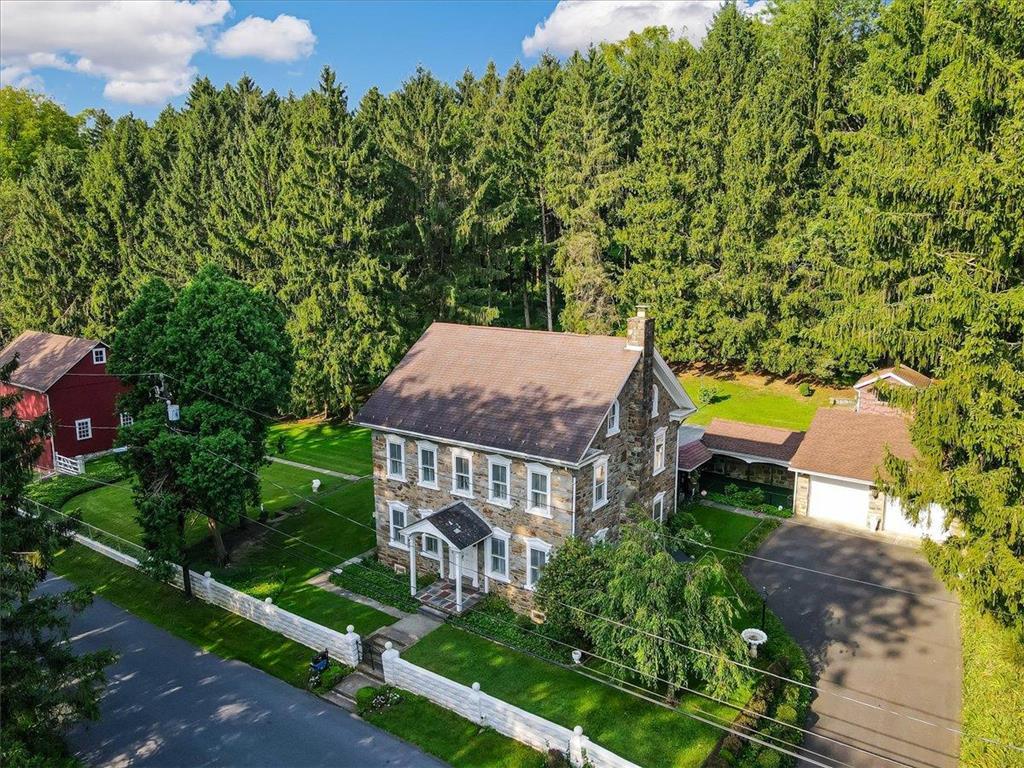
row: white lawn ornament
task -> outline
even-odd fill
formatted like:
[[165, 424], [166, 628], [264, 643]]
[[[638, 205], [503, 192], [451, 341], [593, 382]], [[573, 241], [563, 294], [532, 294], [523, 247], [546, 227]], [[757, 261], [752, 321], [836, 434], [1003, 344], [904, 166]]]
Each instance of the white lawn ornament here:
[[575, 664], [581, 664], [582, 662], [583, 651], [578, 649], [574, 649], [571, 653], [572, 659]]
[[318, 479], [314, 479], [311, 484], [313, 493], [318, 493], [322, 482]]
[[758, 654], [758, 647], [766, 642], [768, 638], [767, 634], [762, 630], [755, 628], [748, 628], [741, 631], [741, 637], [748, 646], [750, 656], [756, 658]]
[[179, 405], [168, 402], [167, 405], [167, 415], [168, 421], [175, 422], [179, 421], [180, 417], [180, 410]]

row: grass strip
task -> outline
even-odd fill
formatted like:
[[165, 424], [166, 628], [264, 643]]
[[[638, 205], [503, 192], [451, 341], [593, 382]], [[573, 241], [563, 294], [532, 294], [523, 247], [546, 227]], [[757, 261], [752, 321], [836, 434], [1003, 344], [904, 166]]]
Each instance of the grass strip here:
[[[489, 728], [484, 728], [418, 695], [399, 689], [366, 687], [357, 692], [357, 702], [361, 716], [370, 723], [418, 746], [426, 752], [439, 758], [455, 768], [538, 768], [545, 760], [538, 752]], [[372, 707], [372, 700], [382, 691], [397, 694], [398, 702], [382, 707]]]
[[298, 687], [305, 687], [312, 650], [234, 614], [196, 599], [189, 601], [179, 589], [156, 581], [133, 569], [119, 564], [81, 545], [72, 545], [54, 560], [53, 571], [143, 619], [193, 644], [222, 658], [242, 661]]

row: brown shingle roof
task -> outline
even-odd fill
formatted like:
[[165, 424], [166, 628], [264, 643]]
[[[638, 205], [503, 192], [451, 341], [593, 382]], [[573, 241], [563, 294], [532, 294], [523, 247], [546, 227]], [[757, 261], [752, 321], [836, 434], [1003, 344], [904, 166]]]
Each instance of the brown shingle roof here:
[[880, 379], [887, 378], [894, 376], [918, 389], [925, 389], [932, 383], [932, 379], [925, 375], [907, 366], [901, 365], [881, 369], [861, 377], [854, 385], [855, 390], [861, 388]]
[[624, 338], [433, 323], [361, 409], [356, 421], [383, 430], [396, 430], [571, 463], [578, 462], [603, 423], [611, 404], [641, 357], [639, 352], [626, 350]]
[[741, 454], [784, 462], [790, 461], [804, 438], [804, 432], [795, 432], [783, 429], [715, 418], [708, 426], [702, 439], [704, 445], [712, 451], [721, 451]]
[[880, 414], [860, 413], [838, 409], [823, 408], [818, 410], [799, 449], [790, 462], [791, 469], [870, 481], [875, 479], [875, 470], [883, 461], [886, 446], [894, 455], [907, 459], [915, 457], [916, 451], [910, 439], [907, 418], [898, 414]]
[[0, 366], [5, 365], [17, 354], [20, 362], [11, 377], [11, 383], [24, 388], [45, 392], [95, 347], [102, 344], [98, 341], [34, 331], [26, 331], [17, 337], [0, 352]]
[[683, 444], [679, 446], [678, 453], [678, 469], [681, 471], [691, 471], [701, 466], [714, 456], [701, 441], [700, 439], [695, 439]]

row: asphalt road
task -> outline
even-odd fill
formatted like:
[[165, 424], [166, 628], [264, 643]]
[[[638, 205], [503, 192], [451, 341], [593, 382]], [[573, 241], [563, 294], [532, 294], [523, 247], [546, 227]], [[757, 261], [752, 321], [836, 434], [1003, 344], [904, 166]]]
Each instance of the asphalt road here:
[[[109, 647], [121, 655], [117, 663], [108, 670], [108, 685], [103, 701], [100, 721], [79, 726], [68, 736], [73, 751], [87, 764], [107, 766], [167, 766], [177, 768], [201, 766], [244, 766], [248, 768], [305, 768], [315, 766], [342, 766], [408, 768], [444, 766], [442, 762], [302, 690], [241, 662], [225, 660], [203, 651], [98, 597], [72, 624], [74, 647], [83, 652]], [[54, 576], [41, 585], [43, 592], [67, 589], [69, 583]]]
[[[946, 729], [959, 729], [962, 672], [958, 607], [948, 602], [956, 599], [935, 578], [929, 565], [916, 549], [884, 543], [865, 536], [797, 524], [783, 524], [762, 546], [756, 555], [915, 593], [920, 596], [895, 592], [748, 558], [744, 571], [753, 586], [767, 586], [769, 604], [810, 657], [823, 691], [812, 704], [811, 733], [804, 747], [852, 766], [903, 766], [953, 768], [958, 765], [959, 737]], [[837, 740], [869, 752], [840, 745]], [[894, 712], [933, 724], [926, 725]]]

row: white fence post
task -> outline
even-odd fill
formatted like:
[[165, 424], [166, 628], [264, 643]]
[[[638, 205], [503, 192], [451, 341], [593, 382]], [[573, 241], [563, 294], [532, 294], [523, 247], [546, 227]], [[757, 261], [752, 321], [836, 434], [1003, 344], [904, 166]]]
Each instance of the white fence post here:
[[475, 681], [472, 685], [472, 691], [471, 695], [472, 709], [476, 714], [476, 720], [479, 725], [484, 726], [487, 724], [482, 705], [482, 696], [480, 690], [480, 683]]
[[394, 649], [391, 641], [385, 642], [385, 649], [381, 657], [385, 682], [390, 685], [394, 685], [396, 681], [397, 671], [395, 662], [398, 661], [400, 655], [398, 651]]
[[360, 635], [355, 632], [353, 625], [348, 625], [346, 629], [346, 634], [343, 639], [342, 646], [344, 658], [343, 661], [349, 666], [354, 667], [358, 666], [360, 659], [361, 639]]
[[583, 733], [582, 726], [577, 725], [573, 730], [570, 737], [569, 748], [569, 756], [570, 763], [578, 768], [585, 765], [585, 745], [587, 738]]

